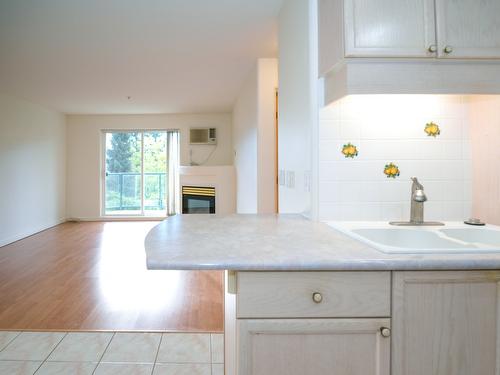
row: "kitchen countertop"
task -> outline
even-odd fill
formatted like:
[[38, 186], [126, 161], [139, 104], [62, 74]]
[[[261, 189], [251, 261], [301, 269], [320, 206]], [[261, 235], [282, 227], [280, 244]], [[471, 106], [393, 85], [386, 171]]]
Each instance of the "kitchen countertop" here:
[[370, 270], [449, 270], [472, 269], [500, 269], [500, 253], [434, 254], [388, 254], [381, 252], [347, 236], [323, 223], [310, 221], [299, 215], [234, 215], [225, 216], [213, 215], [176, 215], [165, 220], [152, 229], [148, 234], [145, 241], [148, 269], [195, 270], [272, 270], [285, 271]]

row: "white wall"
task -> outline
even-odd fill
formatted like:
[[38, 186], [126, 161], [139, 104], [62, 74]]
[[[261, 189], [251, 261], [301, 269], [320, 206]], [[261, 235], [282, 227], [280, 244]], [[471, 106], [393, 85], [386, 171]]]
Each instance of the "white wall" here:
[[[472, 167], [471, 162], [469, 122], [469, 102], [466, 97], [430, 95], [357, 95], [346, 97], [322, 109], [320, 113], [319, 215], [321, 220], [409, 220], [411, 177], [416, 176], [424, 186], [428, 200], [425, 204], [425, 220], [462, 220], [470, 216], [472, 195], [471, 188]], [[400, 177], [388, 178], [383, 174], [384, 166], [392, 161], [400, 168]], [[435, 138], [427, 136], [424, 130], [426, 123], [433, 121], [441, 127], [441, 134]], [[341, 152], [343, 145], [349, 142], [357, 146], [359, 154], [354, 158], [346, 158]]]
[[64, 115], [46, 108], [2, 94], [0, 94], [0, 246], [1, 246], [57, 224], [64, 220], [65, 216], [65, 119]]
[[485, 95], [478, 95], [470, 98], [471, 141], [472, 149], [473, 173], [472, 179], [473, 191], [473, 205], [472, 209], [474, 217], [480, 218], [487, 223], [500, 225], [500, 113], [500, 95], [493, 96]]
[[231, 114], [160, 114], [158, 115], [67, 115], [67, 214], [68, 218], [89, 219], [95, 219], [100, 217], [100, 193], [101, 185], [100, 181], [101, 159], [102, 154], [101, 143], [102, 130], [109, 129], [180, 129], [181, 151], [181, 165], [190, 165], [190, 149], [193, 153], [193, 161], [198, 162], [204, 161], [215, 146], [189, 146], [189, 127], [217, 127], [218, 147], [205, 165], [209, 166], [218, 165], [231, 165], [233, 161], [231, 137]]
[[255, 66], [249, 75], [238, 96], [233, 109], [233, 139], [235, 158], [235, 165], [237, 173], [237, 213], [275, 213], [275, 170], [276, 148], [275, 115], [275, 95], [278, 82], [277, 59], [258, 59]]
[[278, 21], [279, 33], [279, 132], [278, 136], [279, 146], [279, 169], [289, 175], [294, 174], [294, 184], [281, 185], [279, 191], [279, 209], [281, 213], [303, 213], [314, 218], [314, 208], [311, 204], [311, 183], [312, 165], [315, 151], [311, 146], [317, 123], [317, 80], [316, 31], [314, 1], [292, 0], [286, 0], [281, 10]]
[[257, 213], [257, 169], [258, 103], [257, 91], [258, 89], [258, 69], [256, 64], [248, 77], [238, 96], [233, 109], [233, 132], [234, 164], [236, 169], [237, 199], [237, 213]]

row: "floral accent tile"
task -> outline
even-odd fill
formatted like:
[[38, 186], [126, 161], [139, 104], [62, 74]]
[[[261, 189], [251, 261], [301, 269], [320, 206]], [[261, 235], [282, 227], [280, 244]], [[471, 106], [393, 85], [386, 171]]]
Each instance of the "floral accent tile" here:
[[434, 122], [431, 122], [427, 123], [424, 129], [425, 133], [429, 136], [436, 137], [439, 135], [440, 135], [440, 130], [439, 126], [435, 123]]
[[391, 162], [391, 163], [385, 165], [384, 170], [384, 174], [385, 174], [387, 178], [395, 178], [399, 176], [400, 175], [400, 171], [398, 166]]
[[357, 147], [349, 142], [349, 143], [343, 145], [343, 147], [341, 151], [345, 158], [353, 158], [357, 156], [358, 154], [358, 152]]

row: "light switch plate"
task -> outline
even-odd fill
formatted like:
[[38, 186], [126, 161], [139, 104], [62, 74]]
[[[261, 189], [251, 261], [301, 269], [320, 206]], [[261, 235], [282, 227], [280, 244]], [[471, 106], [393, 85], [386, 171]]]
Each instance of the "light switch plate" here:
[[281, 169], [280, 168], [278, 175], [279, 185], [281, 186], [285, 186], [286, 182], [285, 171]]
[[286, 171], [286, 186], [289, 188], [294, 188], [295, 186], [295, 172], [293, 171]]

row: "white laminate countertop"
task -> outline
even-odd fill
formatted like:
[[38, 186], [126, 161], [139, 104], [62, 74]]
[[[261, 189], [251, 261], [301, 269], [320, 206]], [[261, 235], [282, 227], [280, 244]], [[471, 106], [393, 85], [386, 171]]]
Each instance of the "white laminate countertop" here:
[[500, 253], [434, 254], [385, 254], [345, 235], [323, 223], [310, 221], [299, 215], [234, 215], [225, 216], [211, 215], [179, 215], [171, 217], [154, 227], [146, 237], [145, 246], [147, 257], [147, 265], [149, 269], [195, 270], [219, 270], [306, 271], [349, 270], [449, 270], [472, 269], [500, 269]]

